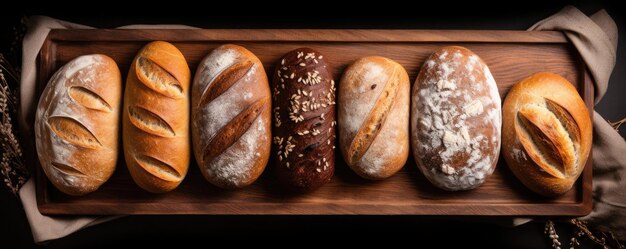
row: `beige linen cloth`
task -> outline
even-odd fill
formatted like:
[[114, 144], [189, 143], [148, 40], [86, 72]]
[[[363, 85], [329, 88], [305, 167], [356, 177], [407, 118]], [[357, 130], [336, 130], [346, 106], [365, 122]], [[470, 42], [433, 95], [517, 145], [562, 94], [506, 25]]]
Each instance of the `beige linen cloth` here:
[[[584, 218], [599, 228], [613, 229], [621, 239], [626, 239], [626, 180], [623, 174], [626, 163], [626, 141], [599, 115], [594, 112], [594, 142], [593, 147], [594, 183], [594, 208], [592, 213]], [[610, 75], [616, 60], [617, 29], [615, 23], [605, 11], [601, 11], [589, 17], [573, 7], [567, 7], [558, 13], [534, 25], [530, 30], [562, 30], [577, 48], [588, 66], [596, 85], [596, 102], [600, 100], [606, 91]], [[50, 29], [90, 28], [84, 26], [45, 17], [34, 17], [24, 38], [21, 92], [21, 110], [23, 114], [20, 118], [20, 127], [23, 134], [31, 134], [35, 104], [36, 57]], [[44, 216], [37, 210], [34, 182], [31, 178], [20, 191], [20, 196], [36, 243], [60, 238], [86, 227], [108, 221], [115, 217], [58, 217]], [[193, 28], [185, 26], [161, 25], [136, 25], [122, 28]]]
[[[626, 240], [626, 142], [598, 113], [594, 111], [593, 122], [593, 150], [592, 154], [593, 160], [593, 210], [589, 215], [583, 218], [598, 229], [605, 230], [612, 230], [620, 240]], [[610, 76], [615, 64], [616, 59], [618, 31], [615, 23], [604, 9], [588, 17], [577, 9], [568, 5], [556, 14], [543, 20], [532, 26], [529, 30], [562, 30], [579, 52], [594, 80], [595, 86], [595, 103], [599, 102], [607, 91]]]

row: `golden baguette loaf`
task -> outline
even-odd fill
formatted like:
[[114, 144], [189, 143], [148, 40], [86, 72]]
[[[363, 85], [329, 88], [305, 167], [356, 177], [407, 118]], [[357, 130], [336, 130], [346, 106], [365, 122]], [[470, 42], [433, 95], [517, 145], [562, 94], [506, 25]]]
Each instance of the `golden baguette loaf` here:
[[446, 190], [466, 190], [478, 187], [491, 175], [495, 168], [499, 157], [501, 137], [501, 101], [496, 83], [488, 67], [482, 59], [466, 48], [455, 46], [440, 48], [428, 57], [421, 69], [413, 87], [411, 110], [411, 137], [413, 153], [419, 169], [434, 185]]
[[139, 186], [150, 192], [160, 193], [170, 191], [179, 185], [187, 173], [190, 157], [189, 124], [189, 97], [190, 71], [183, 55], [176, 47], [169, 43], [160, 41], [156, 41], [148, 44], [141, 49], [131, 64], [126, 83], [123, 108], [123, 140], [126, 164], [133, 179]]
[[512, 87], [505, 100], [503, 107], [504, 124], [503, 143], [503, 153], [508, 166], [517, 178], [530, 189], [542, 195], [549, 196], [562, 195], [570, 189], [583, 170], [591, 148], [592, 138], [592, 130], [590, 117], [585, 104], [572, 84], [564, 78], [554, 73], [541, 72], [524, 79]]
[[214, 185], [224, 188], [238, 188], [247, 186], [254, 182], [262, 173], [269, 159], [269, 152], [271, 144], [271, 99], [269, 85], [266, 73], [261, 62], [254, 54], [242, 47], [236, 45], [228, 44], [216, 48], [201, 61], [196, 72], [192, 87], [192, 120], [191, 127], [194, 152], [196, 160], [204, 177]]
[[348, 67], [345, 71], [340, 82], [338, 92], [338, 114], [339, 142], [343, 157], [347, 164], [359, 175], [364, 178], [378, 180], [390, 177], [403, 167], [408, 157], [409, 149], [409, 104], [410, 86], [407, 72], [402, 66], [393, 60], [377, 56], [372, 56], [359, 59]]
[[122, 87], [120, 72], [115, 62], [110, 58], [104, 55], [83, 55], [72, 60], [58, 70], [52, 77], [43, 92], [38, 104], [35, 122], [36, 145], [39, 159], [44, 172], [53, 185], [63, 192], [70, 195], [83, 195], [94, 191], [107, 181], [115, 170], [118, 152], [119, 111], [121, 102]]

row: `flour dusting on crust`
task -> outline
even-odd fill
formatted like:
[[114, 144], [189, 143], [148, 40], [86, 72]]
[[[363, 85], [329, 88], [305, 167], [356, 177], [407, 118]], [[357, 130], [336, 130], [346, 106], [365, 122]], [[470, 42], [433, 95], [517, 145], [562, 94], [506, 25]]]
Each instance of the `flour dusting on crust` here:
[[[265, 128], [270, 126], [263, 121], [263, 115], [258, 116], [240, 138], [214, 158], [199, 157], [216, 136], [236, 117], [256, 101], [263, 98], [264, 91], [251, 91], [259, 84], [268, 84], [261, 81], [255, 76], [259, 70], [263, 71], [261, 63], [253, 61], [254, 65], [225, 91], [203, 106], [193, 106], [192, 130], [194, 145], [194, 151], [201, 169], [210, 181], [224, 187], [242, 187], [257, 177], [252, 175], [255, 171], [255, 163], [262, 158], [260, 151], [265, 145], [269, 144], [271, 138]], [[217, 77], [237, 64], [250, 59], [249, 56], [232, 45], [224, 45], [214, 50], [202, 60], [193, 82], [192, 99], [193, 105], [198, 105], [203, 94], [214, 84], [224, 83], [216, 81]]]
[[[93, 118], [86, 116], [91, 112], [95, 112], [99, 115], [105, 115], [115, 117], [119, 115], [119, 110], [113, 110], [100, 112], [91, 110], [75, 100], [70, 95], [70, 88], [79, 87], [102, 98], [97, 89], [103, 89], [101, 85], [110, 82], [99, 82], [95, 79], [98, 75], [97, 69], [102, 73], [111, 73], [101, 68], [105, 62], [102, 55], [83, 55], [72, 60], [58, 70], [51, 78], [42, 95], [37, 108], [35, 126], [36, 144], [40, 162], [49, 179], [56, 185], [60, 184], [70, 189], [79, 190], [90, 192], [94, 190], [111, 175], [106, 174], [113, 170], [88, 171], [84, 169], [97, 165], [115, 165], [114, 161], [117, 156], [117, 148], [110, 148], [110, 143], [99, 143], [96, 151], [87, 151], [95, 148], [87, 149], [64, 139], [53, 131], [50, 124], [51, 118], [63, 118], [83, 127], [97, 139], [100, 130], [107, 130], [99, 124], [106, 127], [110, 124], [100, 124], [93, 122]], [[102, 162], [103, 158], [111, 158], [111, 162]], [[117, 119], [113, 118], [112, 122], [117, 124]], [[112, 103], [113, 99], [103, 100]]]
[[[352, 92], [348, 93], [350, 95], [359, 96], [362, 98], [378, 99], [384, 88], [384, 84], [388, 81], [388, 76], [383, 68], [376, 63], [370, 62], [364, 64], [362, 68], [363, 73], [359, 72], [355, 72], [354, 74], [363, 75], [361, 80], [354, 82], [360, 85], [354, 87]], [[339, 106], [340, 115], [351, 122], [343, 122], [345, 132], [351, 134], [347, 137], [353, 137], [358, 131], [369, 114], [374, 107], [375, 101], [356, 101], [348, 105]], [[372, 85], [377, 85], [373, 90]]]
[[432, 55], [427, 59], [414, 87], [412, 97], [412, 114], [411, 119], [413, 150], [420, 169], [429, 180], [439, 187], [449, 190], [464, 190], [478, 187], [493, 171], [499, 155], [501, 127], [501, 103], [496, 83], [488, 68], [479, 58], [468, 50], [457, 47], [448, 47]]
[[[253, 170], [251, 166], [254, 161], [259, 159], [261, 155], [258, 153], [257, 144], [261, 144], [270, 139], [265, 130], [265, 125], [262, 118], [259, 117], [255, 123], [244, 133], [238, 141], [218, 156], [211, 162], [205, 165], [209, 166], [204, 169], [209, 176], [221, 179], [232, 184], [236, 187], [242, 187], [241, 184], [247, 181], [251, 176]], [[259, 133], [263, 135], [258, 136]], [[234, 146], [238, 144], [240, 146]]]

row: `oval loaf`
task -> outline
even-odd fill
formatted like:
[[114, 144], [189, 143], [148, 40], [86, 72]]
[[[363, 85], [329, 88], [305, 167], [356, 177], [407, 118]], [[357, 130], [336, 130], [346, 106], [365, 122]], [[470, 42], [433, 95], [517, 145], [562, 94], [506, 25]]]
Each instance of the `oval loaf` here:
[[409, 104], [410, 87], [408, 75], [405, 69], [395, 61], [380, 56], [371, 56], [359, 59], [348, 67], [345, 71], [340, 82], [338, 92], [338, 113], [339, 141], [344, 160], [359, 175], [368, 179], [383, 179], [391, 176], [403, 167], [406, 162], [409, 152]]
[[512, 87], [505, 100], [503, 108], [504, 123], [503, 144], [503, 154], [508, 166], [517, 178], [530, 189], [545, 196], [555, 196], [563, 194], [572, 188], [574, 183], [583, 170], [591, 149], [592, 137], [591, 119], [584, 102], [580, 97], [574, 85], [559, 75], [551, 73], [543, 72], [533, 75], [521, 81]]
[[465, 48], [451, 45], [438, 50], [427, 58], [415, 82], [412, 94], [411, 138], [414, 156], [420, 170], [434, 185], [446, 190], [465, 190], [475, 188], [483, 183], [487, 177], [491, 175], [497, 164], [501, 142], [501, 102], [496, 83], [487, 65], [476, 54]]
[[155, 41], [144, 46], [134, 59], [129, 70], [124, 96], [123, 113], [123, 140], [126, 164], [133, 179], [139, 186], [150, 192], [160, 193], [169, 191], [177, 187], [184, 178], [187, 172], [190, 158], [189, 123], [189, 95], [190, 71], [183, 55], [176, 47], [169, 43], [160, 41]]
[[287, 186], [289, 190], [304, 191], [316, 189], [329, 181], [333, 175], [334, 171], [336, 118], [335, 117], [335, 83], [327, 63], [323, 55], [313, 49], [305, 48], [299, 48], [288, 53], [281, 59], [276, 67], [272, 84], [274, 105], [273, 110], [274, 121], [272, 154], [278, 179]]
[[224, 188], [237, 188], [249, 185], [255, 181], [262, 173], [269, 159], [269, 152], [271, 144], [271, 99], [269, 85], [266, 73], [261, 62], [254, 54], [242, 47], [236, 45], [228, 44], [219, 47], [214, 50], [201, 61], [195, 76], [192, 88], [192, 138], [195, 157], [202, 173], [207, 180], [217, 186]]
[[95, 54], [81, 56], [72, 60], [58, 70], [52, 77], [43, 92], [39, 101], [36, 114], [35, 125], [36, 146], [40, 163], [45, 173], [54, 186], [63, 192], [70, 195], [83, 195], [94, 191], [107, 181], [115, 170], [118, 152], [119, 126], [119, 118], [122, 89], [120, 72], [115, 62], [107, 56]]

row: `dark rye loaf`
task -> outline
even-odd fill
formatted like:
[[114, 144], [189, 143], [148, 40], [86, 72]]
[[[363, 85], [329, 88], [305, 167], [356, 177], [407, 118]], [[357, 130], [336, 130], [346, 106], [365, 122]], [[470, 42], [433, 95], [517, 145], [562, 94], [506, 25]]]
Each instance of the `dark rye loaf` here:
[[274, 167], [278, 180], [292, 190], [301, 191], [307, 191], [315, 189], [330, 181], [334, 171], [336, 118], [335, 113], [335, 82], [323, 55], [316, 51], [308, 48], [300, 48], [287, 53], [278, 63], [275, 70], [272, 83], [273, 95], [273, 118], [274, 116], [272, 155]]

